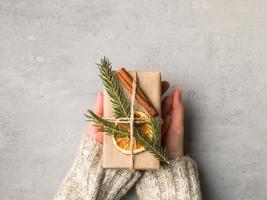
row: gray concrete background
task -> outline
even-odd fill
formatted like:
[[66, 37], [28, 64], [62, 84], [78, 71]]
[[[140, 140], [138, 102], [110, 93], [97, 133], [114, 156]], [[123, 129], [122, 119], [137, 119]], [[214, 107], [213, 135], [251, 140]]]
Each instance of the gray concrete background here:
[[[133, 69], [161, 70], [164, 79], [171, 81], [172, 88], [178, 86], [184, 89], [183, 99], [186, 106], [186, 133], [190, 141], [191, 156], [198, 162], [201, 177], [204, 199], [213, 200], [267, 200], [267, 122], [267, 68], [267, 2], [258, 0], [202, 0], [132, 1], [118, 0], [110, 1], [88, 0], [56, 0], [52, 1], [42, 0], [0, 0], [0, 195], [1, 200], [12, 200], [51, 199], [64, 176], [72, 163], [81, 133], [86, 126], [85, 119], [82, 114], [89, 107], [93, 105], [95, 97], [101, 86], [94, 63], [103, 55], [108, 56], [116, 67], [123, 64]], [[136, 199], [132, 193], [124, 199]]]

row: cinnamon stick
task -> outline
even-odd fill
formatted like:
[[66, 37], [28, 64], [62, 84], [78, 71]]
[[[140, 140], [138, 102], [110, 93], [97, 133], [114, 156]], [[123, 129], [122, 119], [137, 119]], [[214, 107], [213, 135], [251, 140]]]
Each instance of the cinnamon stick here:
[[[137, 84], [136, 93], [136, 99], [144, 108], [148, 113], [152, 117], [157, 115], [158, 113], [156, 109], [148, 98], [140, 87]], [[133, 79], [131, 75], [122, 67], [122, 68], [117, 71], [116, 74], [119, 80], [124, 87], [131, 93], [132, 93], [132, 85]]]

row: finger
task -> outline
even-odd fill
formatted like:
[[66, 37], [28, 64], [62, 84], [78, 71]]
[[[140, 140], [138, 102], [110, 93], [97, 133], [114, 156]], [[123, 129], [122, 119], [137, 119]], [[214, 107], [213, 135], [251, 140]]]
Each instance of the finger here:
[[93, 131], [90, 135], [90, 137], [94, 139], [98, 142], [101, 143], [103, 142], [103, 134], [101, 131], [100, 133], [98, 129], [97, 131]]
[[170, 131], [178, 131], [181, 127], [183, 123], [184, 111], [183, 105], [181, 101], [181, 97], [182, 93], [181, 89], [177, 88], [174, 92], [172, 96], [172, 107], [171, 112], [172, 122], [170, 126]]
[[161, 105], [162, 111], [161, 115], [163, 119], [163, 125], [161, 127], [161, 137], [163, 138], [170, 125], [171, 121], [171, 116], [169, 114], [171, 110], [172, 104], [172, 97], [170, 96], [166, 96], [163, 100]]
[[97, 98], [96, 105], [95, 103], [94, 110], [95, 114], [96, 114], [100, 117], [102, 117], [103, 113], [103, 94], [101, 91], [99, 94], [98, 92]]
[[102, 134], [101, 129], [101, 128], [93, 124], [90, 124], [89, 127], [89, 134], [92, 135]]
[[171, 116], [170, 115], [166, 115], [163, 120], [163, 123], [161, 127], [161, 137], [163, 138], [165, 134], [169, 128], [171, 121]]
[[183, 146], [184, 126], [184, 109], [183, 105], [181, 101], [181, 96], [182, 92], [181, 89], [176, 89], [173, 94], [172, 97], [173, 103], [172, 101], [171, 118], [171, 122], [169, 128], [165, 133], [163, 140], [163, 143], [167, 149], [169, 157], [170, 158], [172, 159], [177, 157], [183, 155]]
[[87, 135], [91, 138], [95, 140], [100, 143], [104, 142], [103, 141], [103, 134], [100, 127], [95, 126], [94, 124], [90, 124], [88, 127]]
[[161, 112], [162, 110], [161, 114], [163, 118], [169, 113], [170, 113], [172, 106], [172, 96], [166, 96], [163, 100], [161, 106]]
[[169, 82], [167, 81], [162, 81], [161, 86], [161, 95], [163, 95], [169, 88]]
[[[90, 137], [101, 143], [103, 142], [103, 133], [102, 133], [100, 128], [96, 126], [95, 126], [92, 124], [90, 124], [88, 129], [88, 133], [89, 137]], [[97, 100], [95, 104], [94, 109], [95, 114], [96, 114], [101, 117], [103, 116], [103, 93], [101, 92], [102, 93], [98, 93], [97, 98]]]

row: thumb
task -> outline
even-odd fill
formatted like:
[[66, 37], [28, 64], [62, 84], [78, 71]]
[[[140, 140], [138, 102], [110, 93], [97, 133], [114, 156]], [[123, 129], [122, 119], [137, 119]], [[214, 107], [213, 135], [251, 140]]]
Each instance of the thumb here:
[[172, 97], [173, 99], [171, 113], [171, 123], [167, 132], [164, 137], [164, 144], [168, 152], [170, 160], [171, 159], [173, 159], [179, 156], [183, 156], [183, 144], [184, 124], [184, 109], [183, 105], [181, 101], [181, 96], [182, 92], [181, 89], [176, 89], [173, 93]]
[[98, 92], [97, 99], [97, 100], [95, 104], [94, 109], [95, 114], [96, 114], [100, 117], [104, 116], [103, 115], [103, 94], [101, 91], [99, 94]]
[[[101, 143], [103, 142], [103, 134], [98, 127], [91, 124], [90, 124], [88, 128], [87, 135], [88, 133], [88, 136], [92, 138]], [[96, 105], [95, 103], [94, 110], [95, 114], [99, 116], [100, 117], [104, 116], [103, 115], [103, 93], [101, 92], [102, 93], [98, 93], [97, 98]]]
[[179, 132], [181, 128], [182, 129], [183, 129], [184, 113], [184, 109], [183, 105], [181, 101], [182, 91], [182, 90], [178, 88], [173, 92], [172, 99], [173, 97], [172, 106], [171, 116], [172, 118], [172, 122], [170, 126], [170, 131], [177, 132]]

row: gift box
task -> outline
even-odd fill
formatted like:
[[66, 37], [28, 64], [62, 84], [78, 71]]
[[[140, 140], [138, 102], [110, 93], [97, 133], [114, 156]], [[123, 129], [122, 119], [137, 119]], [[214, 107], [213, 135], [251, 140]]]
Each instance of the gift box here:
[[[129, 140], [124, 141], [124, 138], [119, 138], [115, 139], [114, 137], [104, 133], [103, 150], [103, 168], [128, 168], [132, 167], [138, 170], [159, 169], [160, 161], [150, 152], [145, 149], [142, 149], [138, 143], [135, 144], [136, 151], [130, 153], [129, 146]], [[135, 74], [137, 87], [136, 89], [134, 109], [135, 114], [141, 117], [153, 117], [160, 118], [161, 108], [161, 76], [160, 72], [156, 71], [128, 71], [132, 78]], [[103, 118], [109, 119], [114, 118], [113, 112], [114, 112], [110, 98], [106, 90], [104, 88], [104, 109]], [[124, 94], [127, 99], [129, 104], [131, 104], [132, 96], [131, 90], [132, 90], [131, 86], [128, 81], [124, 79], [116, 72], [118, 78]], [[124, 67], [123, 70], [118, 70], [120, 71], [125, 72]], [[152, 105], [152, 107], [148, 105]]]

